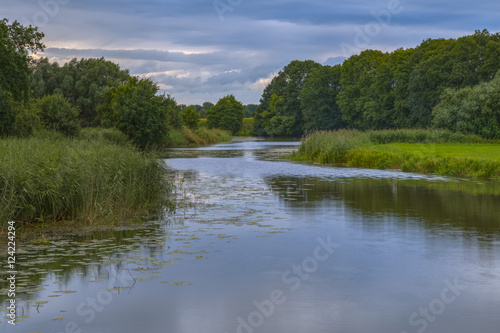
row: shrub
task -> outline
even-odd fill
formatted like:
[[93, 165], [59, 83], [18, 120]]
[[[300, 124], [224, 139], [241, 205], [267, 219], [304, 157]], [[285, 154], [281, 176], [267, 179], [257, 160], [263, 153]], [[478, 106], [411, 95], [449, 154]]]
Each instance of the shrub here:
[[75, 136], [80, 132], [80, 127], [78, 119], [79, 113], [78, 109], [72, 106], [69, 101], [59, 94], [52, 95], [49, 95], [42, 98], [38, 101], [37, 105], [39, 109], [39, 114], [41, 122], [46, 129], [62, 133], [67, 136]]

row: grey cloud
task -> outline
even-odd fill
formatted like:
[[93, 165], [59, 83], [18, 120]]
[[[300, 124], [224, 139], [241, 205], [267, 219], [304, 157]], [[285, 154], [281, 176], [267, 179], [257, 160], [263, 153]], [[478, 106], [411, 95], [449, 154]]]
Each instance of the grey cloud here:
[[[393, 0], [359, 0], [355, 1], [303, 0], [252, 0], [232, 1], [232, 10], [225, 12], [223, 22], [215, 9], [213, 0], [70, 0], [59, 6], [57, 14], [47, 16], [48, 20], [41, 29], [46, 35], [45, 42], [48, 47], [44, 55], [57, 59], [103, 57], [118, 63], [136, 75], [148, 75], [168, 89], [182, 103], [213, 101], [229, 93], [241, 96], [245, 103], [256, 103], [262, 91], [258, 91], [256, 83], [271, 76], [291, 61], [310, 59], [326, 64], [340, 63], [344, 56], [341, 45], [353, 45], [357, 32], [376, 20], [372, 13], [384, 11]], [[447, 0], [400, 0], [402, 11], [391, 16], [390, 24], [379, 26], [380, 31], [360, 48], [355, 48], [353, 52], [359, 52], [366, 47], [390, 51], [400, 47], [414, 47], [427, 38], [451, 38], [473, 33], [475, 29], [489, 29], [492, 33], [500, 30], [498, 15], [500, 4], [497, 0], [477, 0], [472, 3]], [[62, 0], [2, 0], [2, 12], [12, 20], [33, 19], [45, 9], [40, 4]], [[228, 4], [229, 0], [218, 0]]]

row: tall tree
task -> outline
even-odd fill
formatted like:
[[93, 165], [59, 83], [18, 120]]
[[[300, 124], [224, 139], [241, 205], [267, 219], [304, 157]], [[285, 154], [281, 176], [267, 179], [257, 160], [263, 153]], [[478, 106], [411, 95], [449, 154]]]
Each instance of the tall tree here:
[[0, 89], [12, 93], [12, 98], [16, 101], [25, 101], [29, 98], [30, 86], [29, 76], [30, 74], [30, 64], [32, 60], [30, 56], [38, 51], [43, 51], [45, 45], [40, 41], [45, 35], [31, 26], [25, 27], [16, 21], [9, 25], [7, 18], [0, 20]]
[[243, 106], [241, 102], [237, 101], [233, 95], [229, 95], [220, 99], [207, 113], [207, 124], [209, 128], [217, 128], [229, 131], [234, 134], [240, 130], [243, 123], [244, 111]]
[[386, 55], [380, 51], [371, 50], [367, 50], [358, 55], [352, 56], [343, 63], [341, 72], [341, 81], [342, 89], [338, 96], [337, 102], [341, 110], [343, 118], [351, 128], [366, 129], [377, 127], [373, 122], [377, 118], [380, 111], [379, 106], [379, 97], [373, 88], [377, 81], [378, 76], [381, 75], [381, 68], [386, 59]]
[[303, 114], [304, 123], [303, 128], [305, 133], [321, 130], [331, 130], [338, 129], [344, 126], [340, 109], [337, 103], [337, 96], [341, 88], [340, 82], [341, 74], [341, 64], [334, 66], [324, 66], [313, 71], [306, 79], [303, 87], [299, 94], [301, 102], [301, 106]]
[[[313, 71], [321, 67], [321, 65], [311, 60], [304, 61], [293, 61], [282, 69], [265, 89], [261, 98], [260, 104], [255, 113], [255, 127], [257, 134], [266, 135], [273, 135], [265, 130], [265, 126], [262, 121], [262, 113], [266, 111], [271, 112], [270, 108], [273, 94], [283, 98], [284, 106], [272, 112], [279, 111], [275, 116], [284, 117], [289, 117], [293, 118], [293, 124], [289, 135], [298, 136], [303, 134], [303, 119], [300, 98], [300, 92], [308, 75]], [[286, 118], [278, 118], [282, 120]], [[281, 124], [281, 121], [276, 122]], [[287, 121], [288, 125], [291, 122]]]
[[126, 82], [130, 76], [128, 70], [123, 70], [116, 64], [103, 58], [77, 60], [73, 59], [61, 67], [56, 63], [50, 64], [46, 58], [42, 58], [35, 63], [31, 81], [33, 93], [33, 97], [38, 98], [55, 93], [59, 93], [69, 100], [72, 104], [80, 109], [80, 120], [84, 126], [95, 126], [100, 124], [100, 119], [96, 109], [103, 100], [104, 91], [110, 87], [116, 87]]
[[98, 110], [106, 124], [113, 126], [119, 129], [124, 133], [137, 145], [142, 148], [163, 144], [169, 129], [169, 116], [177, 112], [177, 107], [175, 101], [170, 96], [156, 95], [159, 89], [159, 87], [149, 79], [139, 79], [136, 77], [131, 77], [127, 84], [116, 87], [112, 87], [105, 91], [103, 104], [99, 106]]

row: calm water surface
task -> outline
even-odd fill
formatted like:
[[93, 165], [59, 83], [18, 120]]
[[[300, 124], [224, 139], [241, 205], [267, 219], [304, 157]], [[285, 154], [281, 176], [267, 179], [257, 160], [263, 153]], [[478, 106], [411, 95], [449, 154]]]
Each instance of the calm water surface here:
[[499, 333], [500, 329], [500, 187], [494, 182], [478, 182], [389, 171], [325, 167], [280, 161], [279, 156], [296, 148], [297, 142], [270, 142], [254, 140], [188, 150], [172, 150], [165, 161], [177, 185], [176, 192], [183, 204], [176, 214], [161, 221], [152, 221], [136, 229], [82, 236], [56, 242], [49, 246], [33, 246], [25, 253], [18, 253], [18, 316], [23, 316], [14, 328], [2, 319], [0, 330], [7, 332], [207, 332], [211, 333], [366, 332], [394, 333], [409, 332]]

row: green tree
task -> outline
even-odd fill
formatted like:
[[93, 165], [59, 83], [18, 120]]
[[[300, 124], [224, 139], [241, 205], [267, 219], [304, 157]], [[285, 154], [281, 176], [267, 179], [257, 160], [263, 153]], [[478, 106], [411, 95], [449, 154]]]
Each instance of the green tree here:
[[256, 110], [258, 106], [259, 105], [253, 104], [247, 104], [249, 105], [244, 105], [245, 117], [246, 118], [253, 118]]
[[37, 28], [22, 26], [19, 22], [15, 21], [9, 25], [7, 18], [0, 20], [0, 90], [10, 93], [13, 101], [25, 101], [29, 98], [30, 84], [29, 80], [31, 59], [30, 55], [45, 48], [41, 41], [45, 34], [38, 32]]
[[379, 111], [379, 97], [374, 88], [377, 78], [380, 74], [380, 70], [385, 59], [385, 55], [381, 51], [367, 50], [358, 55], [355, 55], [346, 60], [342, 66], [340, 83], [342, 88], [338, 95], [337, 102], [341, 110], [343, 118], [347, 123], [348, 127], [360, 129], [370, 129], [377, 126], [371, 121], [376, 118]]
[[72, 104], [60, 94], [55, 94], [53, 95], [48, 95], [39, 100], [37, 104], [39, 111], [40, 120], [46, 129], [58, 132], [68, 136], [75, 136], [79, 133], [80, 127], [78, 120], [79, 110], [71, 105]]
[[98, 111], [102, 116], [105, 125], [109, 125], [117, 128], [127, 135], [131, 141], [140, 147], [144, 148], [163, 144], [168, 133], [169, 123], [169, 116], [178, 114], [175, 100], [169, 96], [161, 95], [156, 95], [159, 89], [155, 83], [148, 79], [139, 79], [136, 77], [131, 77], [127, 84], [116, 87], [112, 87], [105, 91], [103, 98], [103, 104], [99, 106]]
[[180, 112], [181, 119], [182, 117], [182, 122], [185, 126], [189, 128], [194, 129], [198, 128], [199, 121], [200, 119], [200, 114], [195, 110], [197, 109], [193, 106], [189, 106], [185, 108]]
[[442, 94], [440, 103], [435, 106], [433, 110], [434, 117], [433, 122], [434, 127], [456, 131], [468, 134], [476, 134], [489, 139], [500, 139], [500, 70], [495, 78], [489, 82], [484, 82], [472, 87], [467, 87], [459, 89], [454, 89], [448, 88]]
[[96, 126], [100, 124], [100, 118], [97, 112], [97, 108], [103, 100], [103, 95], [105, 90], [111, 87], [117, 87], [122, 84], [126, 83], [130, 75], [128, 70], [123, 70], [116, 64], [103, 58], [77, 60], [73, 59], [61, 67], [56, 63], [50, 63], [46, 58], [42, 58], [34, 63], [31, 81], [32, 97], [39, 98], [49, 94], [59, 93], [68, 99], [72, 104], [80, 109], [80, 120], [84, 126]]
[[[301, 90], [308, 75], [313, 71], [322, 65], [310, 60], [304, 61], [293, 61], [282, 69], [265, 89], [261, 98], [259, 106], [255, 113], [255, 126], [256, 134], [261, 135], [273, 135], [264, 128], [269, 125], [264, 124], [262, 114], [266, 111], [271, 113], [270, 106], [273, 95], [279, 96], [283, 98], [283, 108], [278, 109], [279, 113], [276, 116], [288, 118], [276, 118], [281, 120], [288, 119], [285, 123], [290, 124], [289, 117], [293, 118], [293, 124], [289, 135], [298, 136], [303, 134], [303, 119], [300, 99], [299, 95]], [[281, 125], [282, 121], [275, 121]]]
[[237, 101], [233, 95], [229, 95], [220, 99], [207, 113], [207, 124], [209, 128], [217, 128], [229, 131], [234, 134], [238, 132], [241, 128], [243, 123], [244, 114], [244, 110], [243, 106], [241, 102]]
[[338, 129], [344, 126], [340, 109], [337, 103], [337, 96], [341, 88], [340, 82], [341, 72], [341, 64], [334, 66], [324, 66], [313, 71], [306, 79], [303, 87], [299, 94], [301, 102], [301, 106], [303, 114], [304, 124], [303, 128], [305, 133], [321, 130], [331, 130]]

